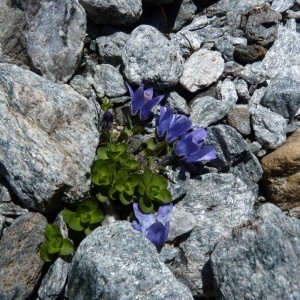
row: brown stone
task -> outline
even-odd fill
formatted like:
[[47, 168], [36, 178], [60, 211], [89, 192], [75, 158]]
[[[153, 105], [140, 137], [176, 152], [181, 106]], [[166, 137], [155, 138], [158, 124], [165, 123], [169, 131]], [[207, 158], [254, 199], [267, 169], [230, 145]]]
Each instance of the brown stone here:
[[263, 185], [267, 200], [276, 204], [282, 209], [288, 211], [295, 216], [300, 217], [300, 127], [292, 134], [282, 146], [263, 158], [261, 162], [264, 170]]

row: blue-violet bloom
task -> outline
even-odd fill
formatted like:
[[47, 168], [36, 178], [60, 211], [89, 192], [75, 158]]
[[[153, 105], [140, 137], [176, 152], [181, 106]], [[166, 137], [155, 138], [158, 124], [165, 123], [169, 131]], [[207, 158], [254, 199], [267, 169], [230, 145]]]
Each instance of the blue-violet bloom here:
[[126, 82], [126, 85], [129, 91], [131, 99], [131, 114], [136, 115], [139, 111], [139, 117], [142, 121], [146, 119], [150, 116], [152, 108], [156, 105], [159, 104], [164, 97], [163, 95], [153, 98], [153, 88], [151, 88], [144, 90], [143, 84], [134, 92], [128, 84]]
[[192, 123], [190, 119], [187, 117], [183, 115], [178, 114], [174, 114], [174, 113], [173, 109], [167, 106], [165, 111], [165, 109], [161, 106], [160, 107], [160, 114], [158, 123], [157, 132], [160, 137], [164, 135], [166, 133], [165, 139], [167, 142], [171, 142], [175, 140], [185, 133], [192, 127]]
[[139, 208], [137, 203], [134, 203], [133, 206], [134, 214], [138, 221], [134, 220], [132, 224], [135, 229], [139, 231], [151, 241], [154, 245], [159, 246], [164, 244], [167, 239], [170, 227], [171, 214], [173, 207], [172, 201], [170, 204], [160, 206], [158, 210], [157, 215], [153, 214], [147, 214], [142, 212]]
[[203, 161], [209, 161], [217, 158], [216, 152], [214, 147], [209, 145], [203, 145], [204, 140], [207, 138], [207, 133], [205, 129], [201, 128], [196, 129], [187, 133], [176, 143], [175, 148], [175, 153], [184, 161], [188, 163], [198, 162]]

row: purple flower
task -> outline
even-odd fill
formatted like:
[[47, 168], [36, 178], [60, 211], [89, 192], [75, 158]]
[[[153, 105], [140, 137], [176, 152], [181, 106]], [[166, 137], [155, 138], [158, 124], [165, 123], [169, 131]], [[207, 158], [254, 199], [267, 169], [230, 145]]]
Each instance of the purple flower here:
[[171, 214], [173, 207], [173, 202], [167, 205], [160, 206], [158, 210], [157, 215], [153, 214], [146, 214], [142, 212], [139, 208], [137, 203], [134, 203], [133, 206], [134, 213], [138, 221], [134, 220], [132, 224], [135, 229], [139, 231], [151, 241], [155, 246], [163, 245], [167, 239], [169, 231], [170, 226]]
[[169, 107], [167, 106], [165, 111], [161, 105], [160, 108], [160, 115], [158, 123], [157, 132], [159, 136], [163, 136], [166, 132], [166, 136], [165, 138], [167, 142], [171, 142], [178, 138], [185, 133], [191, 128], [192, 124], [191, 120], [185, 116], [183, 115], [178, 114], [174, 114], [173, 110]]
[[139, 111], [139, 116], [141, 120], [145, 120], [146, 119], [150, 116], [152, 108], [156, 105], [160, 103], [164, 96], [163, 95], [153, 98], [153, 88], [151, 88], [144, 90], [143, 84], [134, 92], [128, 84], [126, 82], [126, 85], [129, 91], [131, 99], [131, 114], [136, 115]]
[[203, 143], [207, 136], [207, 132], [203, 128], [199, 128], [185, 134], [176, 144], [175, 147], [175, 152], [178, 156], [182, 157], [181, 159], [186, 162], [189, 163], [212, 160], [217, 158], [216, 152], [213, 146], [204, 146]]

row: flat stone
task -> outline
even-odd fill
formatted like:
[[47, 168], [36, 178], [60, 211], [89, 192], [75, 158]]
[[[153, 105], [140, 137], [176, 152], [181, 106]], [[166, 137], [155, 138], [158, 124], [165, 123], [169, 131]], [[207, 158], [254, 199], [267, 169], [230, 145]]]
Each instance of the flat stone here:
[[261, 206], [256, 215], [256, 218], [245, 224], [233, 229], [232, 234], [219, 241], [211, 256], [211, 262], [217, 289], [216, 293], [223, 299], [233, 300], [248, 299], [300, 299], [300, 293], [299, 275], [300, 261], [300, 220], [288, 217], [277, 207], [272, 204], [268, 203]]
[[229, 112], [227, 117], [229, 125], [235, 128], [236, 128], [237, 131], [243, 135], [248, 135], [251, 133], [250, 118], [250, 112], [247, 106], [238, 106]]
[[182, 284], [178, 282], [170, 270], [161, 261], [154, 245], [139, 232], [133, 229], [131, 223], [124, 221], [100, 227], [96, 229], [87, 237], [81, 242], [73, 258], [69, 275], [67, 293], [68, 298], [76, 300], [95, 299], [129, 299], [136, 300], [140, 299], [151, 300], [155, 299], [160, 300], [167, 299], [192, 300], [193, 298], [189, 290]]
[[28, 46], [28, 53], [34, 68], [38, 70], [46, 78], [54, 82], [67, 82], [72, 76], [81, 63], [82, 53], [86, 28], [86, 15], [84, 10], [77, 0], [53, 0], [55, 1], [40, 0], [37, 5], [34, 1], [28, 2], [25, 13], [29, 12], [30, 15], [32, 9], [36, 9], [35, 13], [33, 18], [27, 14], [28, 26], [28, 31], [26, 35]]
[[42, 274], [42, 270], [44, 263], [40, 258], [39, 248], [42, 242], [44, 242], [45, 238], [44, 234], [47, 223], [46, 218], [40, 214], [36, 213], [28, 213], [16, 219], [13, 223], [4, 233], [0, 241], [0, 251], [1, 255], [0, 260], [0, 298], [5, 300], [26, 299], [30, 299], [39, 283]]
[[191, 92], [195, 92], [200, 89], [207, 87], [211, 84], [219, 79], [223, 72], [224, 68], [224, 61], [219, 52], [204, 49], [200, 49], [191, 55], [185, 63], [182, 75], [180, 78], [180, 84], [186, 89]]
[[183, 59], [177, 51], [173, 43], [169, 40], [155, 28], [147, 25], [140, 25], [133, 30], [122, 51], [122, 60], [124, 67], [124, 72], [125, 76], [129, 82], [138, 85], [145, 83], [151, 84], [156, 87], [161, 89], [173, 86], [177, 84], [181, 75], [183, 66]]
[[89, 193], [90, 187], [90, 168], [95, 156], [95, 150], [98, 144], [99, 133], [96, 127], [98, 117], [95, 103], [78, 94], [69, 86], [52, 83], [33, 73], [20, 68], [14, 65], [0, 64], [0, 105], [2, 113], [0, 119], [1, 134], [0, 139], [0, 159], [3, 179], [7, 187], [12, 191], [15, 198], [26, 208], [41, 212], [47, 210], [58, 209], [65, 202], [77, 203]]
[[234, 51], [234, 57], [238, 62], [245, 63], [252, 63], [256, 61], [261, 60], [263, 59], [267, 51], [263, 46], [255, 44], [251, 44], [253, 45], [236, 45]]
[[94, 23], [99, 24], [125, 24], [132, 23], [138, 20], [142, 13], [142, 0], [125, 0], [127, 1], [120, 0], [112, 0], [108, 1], [96, 0], [79, 0], [79, 1], [86, 11], [88, 16]]
[[300, 207], [300, 165], [299, 161], [300, 153], [300, 129], [297, 129], [287, 140], [282, 146], [264, 157], [261, 161], [264, 170], [263, 181], [264, 187], [267, 200], [274, 203], [284, 210], [291, 210]]

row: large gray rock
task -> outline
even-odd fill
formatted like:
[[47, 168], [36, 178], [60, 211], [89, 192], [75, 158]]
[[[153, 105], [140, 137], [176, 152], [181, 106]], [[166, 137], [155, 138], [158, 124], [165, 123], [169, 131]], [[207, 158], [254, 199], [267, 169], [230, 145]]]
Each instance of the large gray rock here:
[[180, 244], [183, 260], [179, 257], [172, 263], [170, 267], [178, 279], [190, 288], [194, 297], [213, 296], [213, 279], [210, 269], [209, 254], [213, 250], [216, 243], [224, 236], [228, 235], [233, 227], [238, 226], [253, 216], [253, 206], [255, 199], [254, 195], [244, 182], [238, 178], [230, 174], [217, 174], [211, 173], [199, 177], [200, 180], [192, 178], [189, 182], [188, 194], [175, 207], [179, 209], [182, 208], [187, 212], [192, 213], [196, 219], [197, 224], [186, 241]]
[[141, 0], [112, 0], [108, 1], [96, 0], [79, 0], [82, 5], [86, 11], [88, 16], [91, 20], [97, 24], [124, 24], [131, 23], [139, 19], [142, 13], [142, 4]]
[[177, 281], [172, 273], [160, 260], [155, 246], [139, 232], [133, 229], [131, 223], [125, 222], [118, 222], [98, 228], [82, 241], [73, 259], [69, 274], [68, 289], [68, 295], [69, 299], [78, 300], [92, 300], [101, 299], [105, 300], [126, 299], [139, 300], [137, 299], [154, 300], [165, 299], [192, 300], [193, 298], [189, 290], [183, 285]]
[[29, 71], [24, 70], [16, 66], [7, 64], [0, 64], [0, 106], [1, 110], [0, 121], [1, 134], [0, 139], [0, 161], [2, 178], [14, 196], [18, 200], [27, 208], [40, 211], [57, 207], [61, 201], [72, 202], [77, 202], [88, 194], [90, 186], [89, 175], [98, 142], [99, 133], [96, 128], [97, 112], [94, 104], [74, 91], [71, 87], [52, 83]]
[[27, 40], [28, 44], [28, 53], [31, 59], [33, 66], [46, 78], [54, 82], [67, 82], [71, 77], [80, 64], [84, 42], [86, 27], [86, 17], [84, 9], [79, 5], [78, 0], [55, 0], [51, 1], [43, 0], [39, 0], [37, 3], [33, 1], [29, 3], [26, 9], [29, 13], [34, 8], [39, 8], [35, 11], [35, 15], [32, 17], [27, 14], [28, 24]]
[[155, 28], [147, 25], [140, 25], [132, 32], [130, 37], [124, 47], [122, 53], [122, 59], [124, 67], [124, 72], [125, 76], [129, 82], [138, 85], [146, 82], [161, 88], [166, 88], [176, 85], [182, 72], [183, 64], [183, 59], [170, 41]]
[[269, 85], [266, 90], [264, 95], [261, 101], [261, 104], [269, 108], [274, 112], [280, 115], [289, 120], [293, 118], [296, 114], [300, 106], [300, 79], [295, 80], [287, 76], [283, 76], [277, 75], [271, 80]]
[[27, 54], [27, 44], [25, 35], [26, 27], [27, 26], [25, 17], [24, 12], [16, 8], [12, 8], [0, 3], [0, 59], [0, 63], [6, 62], [21, 65], [29, 65], [29, 58]]
[[299, 279], [300, 257], [300, 220], [288, 217], [277, 207], [271, 204], [264, 204], [259, 210], [255, 219], [248, 223], [233, 230], [233, 234], [225, 238], [218, 243], [211, 257], [213, 271], [215, 280], [220, 293], [220, 298], [226, 300], [257, 299], [264, 299], [268, 300], [279, 299], [300, 299], [300, 286]]
[[260, 105], [258, 107], [252, 110], [252, 118], [253, 128], [256, 140], [263, 145], [266, 149], [276, 149], [284, 143], [286, 139], [286, 135], [287, 121], [280, 115], [271, 111], [271, 110]]
[[44, 234], [47, 223], [46, 218], [40, 214], [36, 213], [29, 213], [16, 219], [12, 225], [5, 231], [0, 241], [0, 299], [13, 300], [31, 299], [41, 277], [44, 264], [44, 262], [40, 259], [39, 248], [41, 244], [45, 239]]

